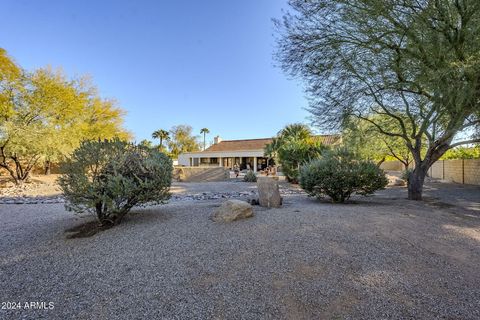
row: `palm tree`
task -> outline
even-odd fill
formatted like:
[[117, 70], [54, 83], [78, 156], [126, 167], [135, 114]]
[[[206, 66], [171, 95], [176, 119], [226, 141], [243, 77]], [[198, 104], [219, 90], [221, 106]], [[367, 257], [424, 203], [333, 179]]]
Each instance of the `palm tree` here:
[[206, 148], [206, 134], [210, 133], [209, 129], [207, 128], [202, 128], [200, 131], [201, 134], [203, 134], [204, 142], [203, 140], [204, 147], [204, 151]]
[[288, 148], [291, 144], [302, 145], [301, 141], [305, 142], [309, 141], [316, 145], [320, 142], [316, 141], [315, 137], [309, 126], [301, 123], [294, 123], [286, 126], [278, 132], [276, 137], [272, 138], [272, 142], [266, 145], [264, 151], [268, 158], [267, 161], [271, 158], [275, 160], [276, 162], [279, 161], [279, 154], [280, 149]]
[[313, 134], [311, 130], [307, 125], [300, 123], [295, 123], [293, 124], [287, 125], [286, 127], [281, 130], [278, 134], [279, 137], [285, 139], [296, 139], [303, 140], [309, 138], [313, 136]]
[[160, 149], [164, 148], [163, 147], [163, 141], [165, 141], [169, 139], [169, 132], [165, 130], [161, 129], [157, 130], [152, 133], [152, 138], [155, 139], [159, 139], [160, 141]]
[[272, 137], [272, 142], [266, 145], [264, 149], [265, 156], [266, 154], [268, 158], [275, 158], [277, 157], [277, 153], [280, 143], [279, 138], [275, 137], [273, 139]]

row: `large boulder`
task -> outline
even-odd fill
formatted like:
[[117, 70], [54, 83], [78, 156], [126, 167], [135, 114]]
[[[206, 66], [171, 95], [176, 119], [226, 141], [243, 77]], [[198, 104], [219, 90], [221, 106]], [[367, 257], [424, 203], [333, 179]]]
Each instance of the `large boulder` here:
[[257, 180], [257, 185], [259, 196], [259, 202], [260, 206], [267, 207], [272, 207], [276, 208], [281, 207], [282, 203], [282, 198], [280, 195], [278, 181], [269, 177], [259, 177]]
[[253, 211], [252, 206], [248, 203], [244, 201], [236, 200], [227, 200], [218, 208], [214, 211], [211, 217], [212, 220], [218, 222], [229, 222], [237, 220], [242, 219], [248, 218], [253, 216]]

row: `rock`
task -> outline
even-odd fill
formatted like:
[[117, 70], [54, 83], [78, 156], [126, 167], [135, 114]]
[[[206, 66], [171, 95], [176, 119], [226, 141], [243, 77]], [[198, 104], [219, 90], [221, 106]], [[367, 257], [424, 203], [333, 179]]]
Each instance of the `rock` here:
[[397, 178], [398, 179], [394, 179], [390, 181], [390, 185], [395, 186], [405, 186], [406, 184], [405, 180]]
[[218, 222], [229, 222], [241, 219], [248, 218], [253, 216], [253, 211], [252, 206], [248, 203], [244, 201], [236, 200], [228, 200], [223, 202], [221, 206], [214, 211], [211, 217], [212, 220]]
[[394, 175], [387, 175], [387, 179], [389, 180], [389, 186], [404, 186], [406, 185], [406, 181]]
[[259, 177], [257, 180], [257, 185], [259, 197], [259, 202], [260, 206], [267, 207], [272, 207], [277, 208], [282, 205], [282, 198], [280, 195], [278, 181], [267, 177]]

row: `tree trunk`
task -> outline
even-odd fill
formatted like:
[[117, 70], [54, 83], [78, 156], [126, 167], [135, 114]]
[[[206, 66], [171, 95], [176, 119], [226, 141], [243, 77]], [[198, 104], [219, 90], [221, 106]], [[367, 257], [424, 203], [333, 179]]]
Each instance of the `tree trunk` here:
[[416, 166], [414, 170], [410, 174], [408, 178], [408, 199], [411, 200], [422, 200], [423, 186], [427, 170], [425, 170], [420, 166]]
[[0, 167], [5, 169], [6, 170], [7, 170], [10, 175], [11, 178], [15, 185], [18, 185], [19, 183], [19, 182], [15, 173], [6, 163], [2, 163], [0, 166]]
[[99, 220], [101, 223], [104, 217], [103, 206], [103, 202], [97, 202], [95, 205], [96, 212], [98, 220]]
[[50, 175], [51, 173], [51, 163], [48, 159], [46, 162], [45, 160], [45, 169], [44, 174], [46, 175]]
[[15, 156], [11, 156], [10, 158], [14, 161], [15, 165], [15, 175], [12, 175], [12, 176], [16, 182], [17, 185], [22, 184], [28, 181], [32, 170], [38, 159], [39, 158], [34, 158], [24, 167], [19, 159]]
[[383, 162], [385, 162], [386, 158], [384, 157], [379, 161], [377, 162], [376, 166], [379, 167], [380, 167]]

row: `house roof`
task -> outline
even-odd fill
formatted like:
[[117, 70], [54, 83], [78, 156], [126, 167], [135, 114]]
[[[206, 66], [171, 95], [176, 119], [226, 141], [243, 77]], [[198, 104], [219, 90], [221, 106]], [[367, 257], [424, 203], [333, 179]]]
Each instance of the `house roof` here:
[[[234, 140], [222, 140], [221, 142], [212, 145], [203, 152], [211, 152], [234, 151], [263, 150], [267, 144], [272, 143], [272, 138], [264, 138], [260, 139], [256, 139]], [[332, 145], [340, 141], [341, 137], [338, 135], [318, 135], [317, 137], [321, 138], [321, 142], [326, 145]]]
[[317, 135], [317, 137], [321, 139], [321, 143], [325, 145], [333, 145], [341, 142], [341, 135], [337, 135]]
[[205, 150], [205, 152], [233, 151], [261, 150], [265, 148], [266, 145], [272, 142], [272, 138], [264, 138], [262, 139], [257, 139], [235, 140], [223, 140], [216, 144], [211, 145], [210, 147]]

